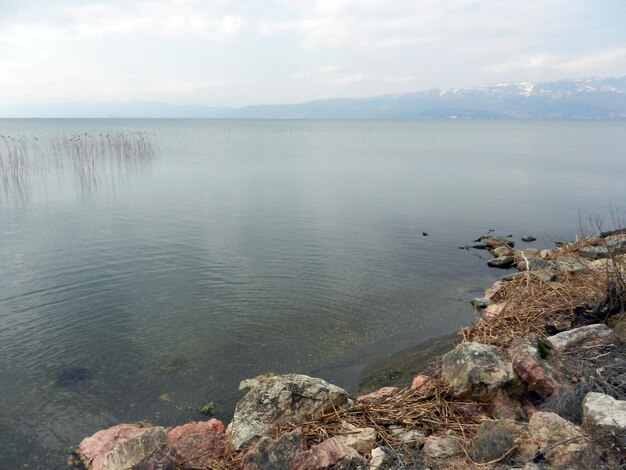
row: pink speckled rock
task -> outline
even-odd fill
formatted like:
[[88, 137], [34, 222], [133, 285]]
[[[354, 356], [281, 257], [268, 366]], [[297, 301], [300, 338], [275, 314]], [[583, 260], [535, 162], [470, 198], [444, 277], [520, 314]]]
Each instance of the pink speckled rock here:
[[169, 448], [168, 453], [178, 462], [183, 462], [187, 465], [201, 468], [206, 467], [223, 457], [225, 451], [224, 426], [222, 422], [216, 419], [212, 419], [207, 421], [190, 422], [172, 429], [168, 433], [166, 439]]
[[398, 391], [398, 387], [383, 387], [368, 394], [357, 397], [357, 402], [361, 404], [371, 403], [377, 401], [387, 398]]
[[330, 438], [304, 452], [297, 454], [291, 462], [290, 470], [321, 470], [333, 468], [339, 462], [351, 462], [364, 465], [366, 464], [366, 460], [353, 449], [341, 443], [335, 438]]
[[413, 378], [411, 386], [411, 390], [415, 390], [419, 389], [424, 386], [424, 385], [430, 378], [429, 376], [425, 375], [418, 375]]

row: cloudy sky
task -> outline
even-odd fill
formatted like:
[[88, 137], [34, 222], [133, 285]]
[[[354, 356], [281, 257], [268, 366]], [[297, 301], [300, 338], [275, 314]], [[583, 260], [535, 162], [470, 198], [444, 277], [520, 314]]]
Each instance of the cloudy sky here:
[[512, 81], [532, 81], [582, 77], [626, 75], [626, 0], [191, 0], [0, 0], [0, 104], [9, 105], [63, 102], [111, 101], [134, 99], [174, 103], [237, 106], [247, 104], [296, 102], [340, 96], [355, 97], [407, 92], [439, 87], [466, 87]]

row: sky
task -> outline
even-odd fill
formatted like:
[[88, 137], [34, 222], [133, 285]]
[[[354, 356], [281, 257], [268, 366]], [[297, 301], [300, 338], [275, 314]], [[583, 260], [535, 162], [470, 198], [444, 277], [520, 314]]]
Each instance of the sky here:
[[617, 0], [157, 0], [0, 0], [0, 105], [22, 105], [136, 100], [217, 106], [290, 103], [336, 97], [361, 97], [410, 92], [443, 87], [471, 87], [507, 82], [545, 81], [566, 78], [626, 75], [626, 0]]

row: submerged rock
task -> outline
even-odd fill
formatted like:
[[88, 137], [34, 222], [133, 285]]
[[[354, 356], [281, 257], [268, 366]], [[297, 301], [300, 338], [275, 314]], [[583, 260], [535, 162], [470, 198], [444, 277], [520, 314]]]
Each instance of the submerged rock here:
[[450, 385], [452, 393], [457, 397], [464, 398], [485, 399], [495, 395], [496, 391], [512, 379], [512, 371], [510, 365], [496, 347], [472, 342], [466, 342], [458, 345], [444, 356], [442, 362], [442, 378]]
[[348, 395], [344, 390], [321, 379], [295, 374], [287, 374], [270, 378], [253, 389], [241, 400], [237, 403], [233, 419], [227, 430], [235, 449], [240, 449], [254, 439], [269, 435], [278, 426], [287, 422], [298, 423], [303, 420], [312, 418], [341, 407], [348, 403]]
[[496, 258], [492, 259], [487, 262], [488, 266], [493, 267], [504, 269], [507, 269], [514, 265], [514, 260], [512, 256], [503, 255], [505, 256], [499, 256]]

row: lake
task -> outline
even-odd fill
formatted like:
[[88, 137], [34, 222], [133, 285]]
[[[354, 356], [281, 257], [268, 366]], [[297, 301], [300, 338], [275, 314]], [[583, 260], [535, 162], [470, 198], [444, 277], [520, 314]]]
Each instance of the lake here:
[[[433, 337], [452, 332], [473, 319], [469, 300], [479, 294], [503, 273], [486, 267], [487, 252], [458, 249], [491, 229], [516, 241], [528, 233], [539, 240], [532, 246], [549, 247], [557, 240], [574, 238], [581, 224], [593, 228], [595, 219], [622, 210], [626, 195], [626, 122], [212, 120], [13, 120], [0, 120], [0, 158], [4, 158], [0, 207], [0, 459], [7, 468], [63, 468], [68, 449], [97, 430], [124, 421], [144, 420], [163, 425], [205, 418], [197, 410], [209, 401], [218, 403], [217, 418], [228, 420], [241, 393], [236, 390], [240, 380], [263, 373], [295, 371], [323, 377], [343, 387], [353, 386], [366, 365]], [[120, 133], [149, 142], [151, 150], [140, 158], [93, 155], [71, 157], [49, 143], [70, 137], [90, 143]]]

